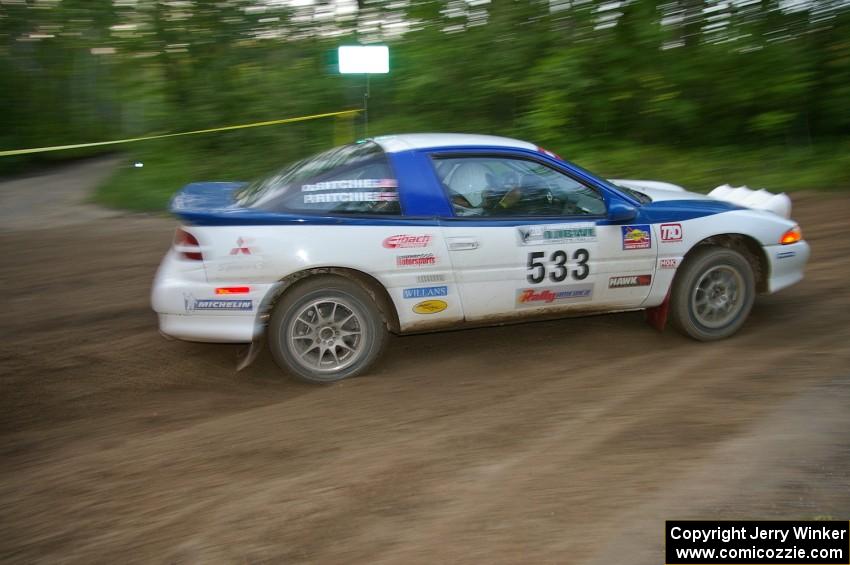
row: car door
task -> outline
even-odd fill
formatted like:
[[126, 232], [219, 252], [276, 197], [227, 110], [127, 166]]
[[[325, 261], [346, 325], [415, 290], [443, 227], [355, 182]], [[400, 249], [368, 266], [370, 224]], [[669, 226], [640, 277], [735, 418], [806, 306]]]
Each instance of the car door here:
[[544, 159], [527, 153], [499, 151], [491, 153], [469, 152], [433, 152], [430, 157], [455, 214], [442, 219], [441, 226], [460, 293], [465, 317], [468, 321], [485, 321], [497, 319], [562, 313], [566, 314], [634, 308], [639, 306], [649, 293], [656, 255], [649, 225], [621, 225], [608, 218], [605, 194], [598, 189], [578, 180]]

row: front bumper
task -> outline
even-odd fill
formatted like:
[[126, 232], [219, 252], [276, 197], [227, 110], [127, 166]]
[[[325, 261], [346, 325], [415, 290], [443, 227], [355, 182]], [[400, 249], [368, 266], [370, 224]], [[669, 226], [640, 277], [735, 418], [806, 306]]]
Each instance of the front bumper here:
[[807, 242], [801, 241], [796, 243], [787, 245], [774, 245], [763, 247], [769, 263], [768, 293], [773, 293], [792, 285], [802, 280], [804, 269], [810, 256], [810, 248]]

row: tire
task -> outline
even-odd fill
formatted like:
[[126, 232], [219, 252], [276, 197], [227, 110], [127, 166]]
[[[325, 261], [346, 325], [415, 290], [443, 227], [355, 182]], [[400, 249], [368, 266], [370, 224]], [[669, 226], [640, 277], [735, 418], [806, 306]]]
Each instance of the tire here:
[[269, 346], [276, 364], [305, 382], [326, 384], [362, 374], [380, 357], [387, 340], [387, 329], [384, 319], [373, 298], [360, 286], [340, 276], [318, 276], [306, 279], [289, 289], [275, 307], [269, 321], [268, 334]]
[[755, 277], [751, 265], [741, 253], [724, 247], [707, 246], [695, 249], [686, 258], [673, 284], [670, 307], [670, 322], [683, 334], [700, 341], [711, 341], [726, 338], [737, 332], [744, 323], [752, 308], [755, 296]]

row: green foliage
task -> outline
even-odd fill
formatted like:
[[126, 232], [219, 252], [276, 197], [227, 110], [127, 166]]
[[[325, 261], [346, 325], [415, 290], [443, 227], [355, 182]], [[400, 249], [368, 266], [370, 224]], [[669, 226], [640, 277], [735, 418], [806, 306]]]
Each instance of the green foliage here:
[[[646, 0], [570, 2], [566, 0], [493, 0], [482, 2], [362, 0], [356, 13], [330, 12], [326, 3], [288, 5], [248, 0], [221, 2], [125, 2], [65, 0], [58, 2], [4, 3], [0, 11], [0, 118], [0, 149], [68, 144], [275, 119], [362, 106], [365, 77], [336, 74], [334, 53], [337, 45], [383, 41], [391, 48], [391, 74], [371, 77], [370, 134], [410, 131], [474, 131], [526, 138], [614, 174], [668, 178], [703, 188], [722, 181], [769, 185], [773, 188], [846, 186], [847, 159], [842, 153], [850, 128], [850, 4], [842, 0], [786, 4], [775, 0], [739, 4]], [[334, 143], [333, 120], [125, 146], [131, 153], [162, 164], [120, 173], [100, 194], [101, 201], [153, 209], [183, 180], [246, 177]], [[88, 154], [84, 152], [43, 154], [30, 158], [0, 158], [0, 173], [17, 171], [31, 163]]]

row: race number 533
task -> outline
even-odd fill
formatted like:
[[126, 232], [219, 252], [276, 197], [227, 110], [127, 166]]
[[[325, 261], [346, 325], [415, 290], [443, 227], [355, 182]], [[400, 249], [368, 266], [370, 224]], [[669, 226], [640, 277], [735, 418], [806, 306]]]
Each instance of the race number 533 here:
[[567, 264], [569, 256], [567, 250], [554, 250], [549, 257], [549, 265], [543, 262], [546, 257], [545, 251], [536, 251], [528, 253], [527, 266], [528, 270], [527, 281], [532, 284], [538, 284], [544, 281], [548, 272], [548, 278], [554, 282], [561, 282], [570, 277], [575, 280], [583, 280], [589, 275], [589, 254], [588, 250], [582, 248], [576, 250], [572, 255], [572, 259], [575, 263], [575, 268], [571, 270]]

